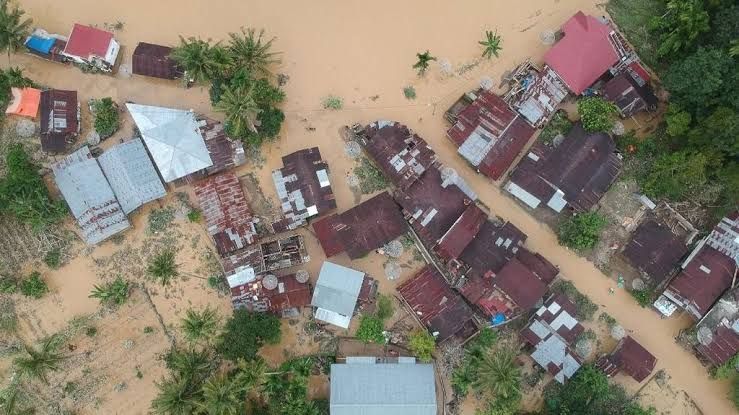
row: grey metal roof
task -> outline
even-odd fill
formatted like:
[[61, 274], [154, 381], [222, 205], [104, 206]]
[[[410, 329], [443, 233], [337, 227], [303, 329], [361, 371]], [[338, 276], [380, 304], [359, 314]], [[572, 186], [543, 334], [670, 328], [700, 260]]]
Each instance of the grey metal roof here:
[[169, 182], [214, 165], [200, 131], [200, 125], [191, 111], [152, 106], [134, 104], [130, 103], [126, 105], [137, 126], [152, 157], [164, 181]]
[[99, 163], [123, 210], [127, 214], [146, 203], [165, 196], [166, 192], [158, 175], [140, 139], [136, 138], [127, 142], [119, 144], [105, 151], [98, 159]]
[[437, 411], [434, 371], [432, 364], [384, 363], [377, 364], [369, 363], [349, 363], [345, 364], [332, 364], [331, 369], [330, 415], [436, 415]]
[[91, 155], [87, 147], [83, 147], [52, 166], [55, 181], [77, 221], [81, 229], [84, 240], [91, 245], [102, 241], [113, 235], [130, 227], [128, 220], [116, 198], [98, 163]]
[[312, 305], [319, 308], [335, 312], [345, 316], [351, 317], [354, 311], [364, 278], [364, 273], [339, 265], [326, 261], [322, 265], [316, 286], [313, 294]]

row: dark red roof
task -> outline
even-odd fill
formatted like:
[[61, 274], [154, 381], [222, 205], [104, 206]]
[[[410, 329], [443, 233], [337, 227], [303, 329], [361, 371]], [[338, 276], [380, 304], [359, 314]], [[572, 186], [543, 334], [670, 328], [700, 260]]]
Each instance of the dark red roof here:
[[64, 51], [67, 54], [87, 59], [90, 55], [105, 58], [110, 42], [113, 38], [113, 34], [93, 27], [81, 25], [76, 23], [70, 35]]
[[438, 244], [435, 249], [438, 254], [443, 258], [447, 260], [458, 258], [462, 252], [476, 236], [483, 224], [487, 219], [487, 214], [474, 203], [469, 205], [463, 213], [451, 227], [440, 239]]
[[641, 382], [647, 378], [655, 368], [657, 359], [653, 355], [630, 336], [626, 336], [619, 344], [616, 349], [609, 358], [618, 368], [639, 382]]
[[134, 74], [165, 79], [176, 79], [182, 76], [183, 72], [174, 60], [169, 57], [173, 48], [165, 46], [140, 42], [134, 50], [132, 58], [132, 71]]
[[623, 72], [607, 82], [603, 88], [603, 94], [604, 98], [614, 103], [623, 117], [629, 117], [636, 113], [647, 109], [652, 110], [656, 107], [658, 100], [651, 87], [645, 83], [641, 85], [638, 82], [629, 72]]
[[[370, 252], [383, 246], [407, 232], [407, 224], [398, 206], [387, 192], [383, 192], [340, 214], [331, 216], [314, 223], [314, 229], [327, 257], [345, 250], [351, 259], [361, 258]], [[340, 244], [341, 248], [337, 245], [336, 238]], [[337, 252], [337, 248], [342, 250]]]
[[301, 308], [310, 305], [311, 301], [311, 286], [307, 283], [301, 283], [297, 281], [294, 274], [278, 276], [278, 287], [271, 290], [265, 289], [262, 283], [263, 279], [234, 287], [231, 288], [232, 302], [236, 308], [244, 307], [252, 311], [261, 311], [258, 307], [266, 307], [266, 311], [277, 314], [292, 308]]
[[436, 163], [436, 155], [427, 142], [413, 132], [405, 125], [395, 122], [377, 121], [367, 126], [364, 131], [366, 144], [365, 149], [379, 167], [395, 186], [402, 190], [408, 189], [428, 169]]
[[435, 270], [433, 266], [427, 265], [416, 275], [398, 286], [397, 290], [415, 313], [421, 322], [429, 328], [431, 332], [438, 332], [436, 338], [439, 343], [453, 337], [463, 340], [478, 331], [473, 319], [473, 311], [455, 291], [451, 289], [444, 278]]
[[728, 361], [739, 352], [739, 335], [732, 329], [721, 324], [713, 333], [712, 341], [707, 345], [699, 345], [697, 348], [698, 352], [712, 362], [716, 366], [722, 365]]
[[232, 173], [224, 173], [194, 184], [194, 189], [206, 222], [207, 230], [214, 240], [218, 252], [222, 256], [243, 248], [254, 243], [256, 231], [251, 211], [237, 176]]
[[468, 277], [482, 277], [489, 271], [496, 273], [500, 271], [506, 263], [512, 259], [528, 237], [511, 223], [500, 225], [487, 220], [481, 227], [479, 232], [463, 251], [458, 259], [469, 267]]
[[77, 92], [75, 91], [56, 90], [52, 89], [41, 92], [40, 99], [40, 130], [42, 150], [49, 152], [63, 152], [67, 147], [79, 133], [79, 110]]
[[540, 254], [532, 252], [523, 247], [520, 247], [515, 257], [517, 259], [523, 264], [541, 280], [549, 286], [559, 274], [559, 269]]
[[[490, 147], [485, 155], [476, 155], [483, 158], [481, 163], [476, 166], [477, 170], [494, 180], [498, 179], [506, 172], [536, 130], [514, 111], [509, 108], [508, 104], [499, 97], [484, 90], [479, 90], [476, 99], [459, 113], [455, 124], [448, 130], [447, 135], [458, 147], [468, 140], [482, 140], [482, 136], [486, 136], [488, 142], [494, 139], [494, 144]], [[466, 151], [462, 155], [467, 158]]]
[[636, 229], [631, 240], [623, 250], [623, 254], [631, 264], [648, 275], [658, 284], [667, 279], [678, 266], [682, 257], [688, 252], [688, 247], [681, 238], [676, 235], [666, 226], [660, 224], [654, 220], [646, 220]]
[[618, 62], [619, 57], [611, 42], [610, 35], [612, 28], [595, 17], [587, 15], [579, 11], [562, 26], [564, 37], [555, 44], [544, 56], [545, 63], [554, 70], [567, 85], [573, 93], [580, 94], [589, 87], [612, 66]]
[[541, 280], [529, 269], [517, 259], [513, 257], [495, 276], [492, 281], [494, 285], [509, 297], [522, 311], [526, 311], [534, 307], [538, 301], [542, 298], [547, 289], [547, 285]]

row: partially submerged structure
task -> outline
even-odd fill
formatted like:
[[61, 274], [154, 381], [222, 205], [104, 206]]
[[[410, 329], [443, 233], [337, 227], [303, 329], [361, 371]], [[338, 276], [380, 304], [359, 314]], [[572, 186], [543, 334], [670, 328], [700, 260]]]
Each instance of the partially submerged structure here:
[[11, 115], [16, 115], [31, 118], [36, 118], [39, 109], [41, 97], [41, 90], [29, 87], [21, 88], [12, 87], [11, 90], [11, 99], [5, 111], [6, 114]]
[[540, 68], [534, 65], [528, 58], [516, 68], [508, 78], [509, 89], [502, 98], [532, 125], [538, 127], [546, 123], [556, 110], [558, 106], [568, 94], [567, 88], [554, 71], [548, 67]]
[[261, 274], [267, 272], [271, 272], [305, 263], [307, 263], [310, 259], [306, 249], [303, 237], [300, 235], [283, 235], [278, 238], [261, 242], [236, 251], [223, 257], [221, 262], [227, 275], [237, 273], [246, 268], [250, 268], [257, 274]]
[[536, 363], [550, 373], [556, 381], [563, 384], [575, 374], [582, 364], [583, 360], [573, 349], [578, 337], [585, 329], [576, 318], [576, 306], [565, 296], [561, 294], [548, 299], [532, 317], [528, 326], [521, 331], [521, 337], [532, 351], [531, 356]]
[[433, 364], [417, 364], [415, 358], [399, 357], [397, 363], [384, 363], [373, 357], [347, 357], [345, 364], [331, 364], [330, 414], [335, 415], [379, 414], [388, 415], [437, 415], [436, 387]]
[[579, 122], [570, 131], [561, 143], [552, 148], [542, 143], [536, 143], [522, 159], [512, 174], [509, 182], [505, 185], [505, 189], [522, 202], [533, 209], [543, 203], [556, 212], [560, 212], [566, 207], [578, 212], [587, 211], [597, 204], [600, 199], [620, 174], [622, 162], [616, 151], [615, 141], [606, 133], [587, 133]]
[[309, 218], [322, 215], [337, 207], [329, 178], [328, 164], [322, 160], [318, 147], [301, 150], [282, 157], [283, 168], [272, 171], [272, 178], [276, 188], [284, 218], [272, 224], [276, 232], [295, 229], [306, 224]]
[[623, 256], [635, 267], [649, 278], [655, 287], [667, 281], [678, 267], [682, 258], [688, 251], [688, 247], [683, 239], [671, 231], [668, 227], [652, 218], [641, 223], [633, 234], [631, 239], [622, 252]]
[[720, 366], [732, 359], [739, 351], [739, 288], [734, 288], [726, 293], [711, 309], [697, 325], [697, 337], [699, 343], [696, 347], [696, 351], [710, 364], [714, 366]]
[[312, 299], [311, 304], [315, 309], [315, 319], [347, 329], [355, 311], [366, 277], [365, 273], [330, 262], [325, 261], [321, 268]]
[[271, 274], [263, 276], [257, 276], [251, 268], [246, 268], [241, 272], [231, 275], [227, 279], [230, 289], [232, 303], [235, 309], [244, 309], [254, 312], [269, 312], [283, 317], [296, 315], [304, 307], [310, 305], [311, 299], [311, 287], [307, 280], [303, 280], [294, 274], [279, 276]]
[[625, 118], [633, 115], [643, 110], [655, 110], [658, 104], [658, 100], [652, 88], [648, 83], [649, 78], [648, 73], [639, 66], [635, 66], [639, 72], [631, 69], [616, 76], [607, 82], [603, 87], [603, 97], [615, 104], [621, 116]]
[[86, 145], [52, 166], [54, 179], [72, 213], [81, 229], [83, 239], [89, 245], [94, 245], [130, 227], [130, 224], [114, 193], [98, 163], [92, 156]]
[[732, 288], [735, 283], [739, 266], [739, 211], [735, 211], [721, 220], [707, 237], [700, 241], [692, 252], [681, 266], [682, 270], [670, 283], [654, 305], [664, 315], [669, 316], [678, 308], [685, 309], [695, 320], [700, 320], [717, 300], [727, 289]]
[[482, 89], [475, 92], [468, 93], [460, 99], [463, 103], [469, 101], [467, 105], [458, 110], [459, 104], [453, 105], [447, 113], [447, 117], [453, 126], [447, 131], [447, 137], [458, 146], [458, 153], [479, 172], [495, 180], [500, 179], [510, 167], [518, 155], [533, 135], [535, 129], [518, 114], [509, 108], [508, 104], [498, 96]]
[[64, 152], [68, 145], [72, 144], [80, 131], [80, 106], [76, 91], [71, 91], [51, 89], [41, 92], [40, 99], [40, 130], [41, 146], [43, 151], [51, 153], [57, 153]]
[[25, 40], [24, 45], [29, 53], [35, 56], [52, 61], [62, 63], [66, 61], [66, 57], [62, 54], [69, 38], [56, 34], [51, 34], [44, 30], [37, 27]]
[[413, 277], [399, 285], [397, 289], [405, 303], [416, 317], [431, 333], [439, 344], [450, 339], [456, 339], [463, 342], [478, 331], [473, 311], [459, 294], [450, 287], [442, 275], [432, 265], [427, 265]]
[[139, 42], [134, 50], [132, 57], [132, 74], [171, 80], [177, 79], [182, 77], [184, 72], [180, 66], [169, 56], [172, 50], [171, 47], [142, 42]]
[[602, 357], [596, 362], [596, 366], [603, 371], [606, 375], [610, 377], [620, 372], [622, 372], [630, 376], [638, 382], [643, 382], [652, 372], [656, 366], [657, 358], [630, 336], [626, 336], [625, 338], [621, 339], [616, 348], [611, 354]]
[[113, 33], [96, 28], [75, 23], [62, 53], [66, 57], [78, 64], [89, 65], [106, 72], [112, 72], [116, 63], [120, 49], [120, 45], [114, 38]]
[[346, 252], [351, 259], [357, 259], [399, 237], [407, 232], [407, 224], [398, 206], [387, 192], [383, 192], [340, 214], [333, 214], [312, 224], [325, 255], [329, 257]]

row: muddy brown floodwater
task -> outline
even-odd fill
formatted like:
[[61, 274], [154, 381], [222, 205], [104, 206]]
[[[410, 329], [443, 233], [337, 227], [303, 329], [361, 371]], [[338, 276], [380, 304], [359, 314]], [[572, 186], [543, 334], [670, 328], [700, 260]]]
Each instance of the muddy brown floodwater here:
[[[560, 267], [564, 276], [621, 323], [659, 359], [658, 366], [670, 373], [672, 387], [686, 391], [706, 415], [735, 413], [727, 396], [728, 383], [710, 380], [704, 368], [672, 339], [685, 324], [679, 320], [662, 320], [652, 310], [640, 308], [623, 290], [609, 296], [608, 290], [614, 283], [588, 262], [558, 245], [555, 235], [500, 192], [499, 187], [474, 172], [460, 160], [453, 145], [446, 140], [443, 112], [460, 94], [476, 86], [482, 77], [490, 77], [497, 83], [503, 73], [528, 56], [539, 62], [546, 48], [538, 38], [543, 30], [554, 30], [577, 10], [597, 15], [606, 14], [599, 2], [580, 0], [467, 0], [463, 2], [442, 1], [352, 0], [298, 1], [270, 0], [259, 1], [191, 0], [170, 1], [132, 0], [124, 2], [81, 0], [22, 0], [21, 5], [34, 20], [35, 25], [55, 33], [68, 34], [74, 22], [97, 25], [124, 23], [115, 36], [123, 46], [123, 64], [130, 64], [131, 52], [138, 41], [175, 45], [179, 35], [220, 39], [243, 26], [265, 28], [268, 34], [278, 37], [273, 47], [282, 52], [282, 63], [275, 71], [289, 76], [284, 107], [287, 118], [280, 140], [264, 147], [264, 167], [243, 167], [239, 173], [253, 170], [267, 193], [272, 192], [268, 172], [280, 165], [280, 155], [311, 145], [317, 145], [330, 165], [339, 209], [344, 210], [354, 205], [353, 195], [343, 178], [353, 165], [344, 154], [338, 131], [342, 125], [388, 118], [406, 123], [433, 145], [443, 162], [453, 167], [471, 183], [484, 203], [496, 214], [512, 222], [529, 235], [528, 244]], [[23, 55], [12, 56], [11, 64], [23, 67], [31, 78], [50, 87], [78, 90], [82, 100], [109, 95], [117, 100], [193, 109], [213, 116], [205, 87], [182, 89], [177, 82], [83, 74], [76, 68], [54, 64]], [[55, 283], [59, 291], [85, 293], [96, 278], [89, 257], [81, 257], [57, 273]], [[504, 41], [500, 58], [482, 61], [478, 43], [486, 29], [497, 29]], [[428, 50], [440, 59], [423, 79], [419, 79], [411, 68], [417, 52]], [[321, 109], [321, 99], [330, 94], [344, 98], [344, 109], [335, 112]], [[76, 300], [65, 315], [95, 306], [85, 295], [69, 295]], [[144, 413], [147, 405], [141, 401], [131, 403], [128, 413]], [[412, 86], [418, 91], [416, 100], [404, 99], [403, 87]], [[152, 391], [145, 389], [140, 397], [126, 395], [135, 400], [151, 399]], [[438, 62], [449, 62], [453, 73], [443, 74]], [[310, 242], [311, 256], [320, 260], [315, 243]], [[188, 302], [202, 305], [206, 300], [189, 297]], [[110, 412], [125, 413], [123, 404]], [[381, 271], [381, 264], [364, 264]], [[88, 287], [74, 289], [83, 280]]]

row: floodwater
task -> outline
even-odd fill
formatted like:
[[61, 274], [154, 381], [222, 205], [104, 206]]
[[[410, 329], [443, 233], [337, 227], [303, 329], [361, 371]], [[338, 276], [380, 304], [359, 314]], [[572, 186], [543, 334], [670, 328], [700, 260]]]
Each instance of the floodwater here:
[[[279, 167], [281, 154], [317, 144], [331, 167], [339, 211], [352, 207], [355, 199], [344, 178], [353, 165], [344, 154], [338, 130], [344, 125], [388, 118], [408, 124], [430, 143], [445, 163], [453, 167], [472, 184], [484, 203], [497, 215], [515, 224], [529, 235], [528, 246], [541, 253], [561, 268], [563, 274], [621, 324], [659, 359], [658, 367], [669, 371], [673, 388], [687, 391], [705, 414], [726, 414], [735, 412], [727, 397], [728, 384], [711, 380], [696, 359], [672, 340], [683, 323], [677, 320], [662, 320], [652, 310], [639, 308], [626, 292], [608, 293], [614, 283], [588, 262], [558, 245], [555, 235], [502, 193], [497, 186], [466, 167], [445, 135], [444, 110], [462, 93], [477, 86], [484, 76], [498, 82], [502, 74], [530, 55], [539, 62], [546, 48], [539, 40], [541, 31], [554, 30], [578, 9], [598, 16], [606, 13], [594, 0], [541, 0], [393, 1], [328, 0], [320, 2], [272, 0], [256, 1], [197, 0], [104, 2], [87, 0], [24, 0], [20, 3], [37, 25], [51, 32], [68, 34], [74, 22], [98, 25], [124, 23], [115, 36], [123, 46], [123, 64], [130, 63], [130, 54], [138, 41], [175, 45], [179, 36], [220, 39], [244, 26], [266, 29], [269, 35], [278, 37], [273, 47], [282, 53], [282, 63], [275, 71], [288, 75], [285, 127], [280, 140], [264, 147], [265, 165], [254, 170], [266, 192], [274, 198], [268, 176], [271, 169]], [[10, 63], [23, 67], [31, 78], [50, 87], [79, 90], [81, 100], [109, 96], [117, 100], [193, 109], [213, 116], [205, 87], [183, 88], [176, 82], [85, 74], [76, 69], [16, 54]], [[58, 289], [73, 291], [74, 284], [97, 280], [85, 257], [58, 272]], [[504, 41], [500, 58], [480, 61], [479, 42], [485, 29], [497, 29]], [[439, 60], [422, 79], [411, 69], [416, 53], [427, 49]], [[336, 111], [322, 110], [321, 99], [330, 94], [344, 98], [344, 109]], [[405, 100], [402, 89], [411, 85], [418, 91], [416, 100]], [[443, 74], [438, 62], [449, 62], [453, 74]], [[321, 258], [314, 241], [309, 241], [312, 257]], [[75, 309], [91, 302], [79, 294]], [[129, 410], [144, 413], [146, 406], [138, 403]], [[138, 399], [150, 398], [152, 391], [145, 391]], [[359, 263], [376, 270], [382, 265]], [[309, 267], [313, 272], [320, 265], [314, 261]], [[196, 298], [190, 298], [191, 303], [203, 303]]]

